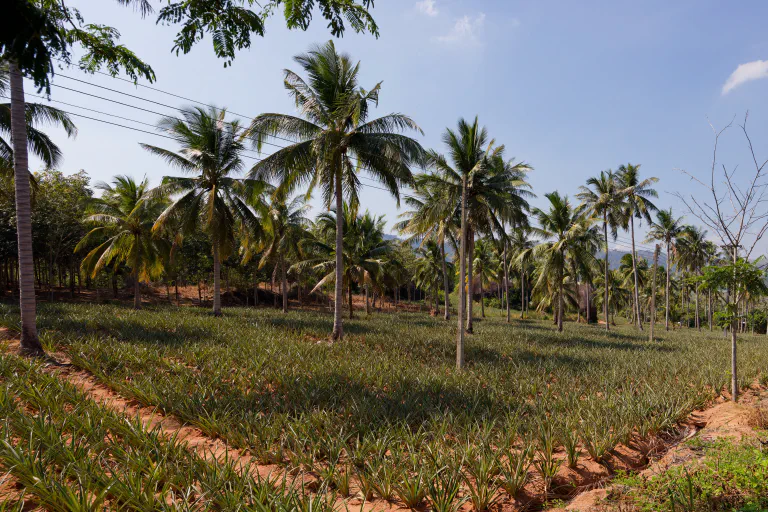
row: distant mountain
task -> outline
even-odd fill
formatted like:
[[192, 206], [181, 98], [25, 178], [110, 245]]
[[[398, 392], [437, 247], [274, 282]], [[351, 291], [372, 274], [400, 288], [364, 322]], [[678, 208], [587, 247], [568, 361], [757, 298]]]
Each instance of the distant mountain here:
[[[610, 269], [617, 269], [619, 266], [621, 258], [626, 254], [630, 254], [630, 250], [609, 250], [608, 256]], [[653, 251], [643, 250], [637, 250], [637, 254], [638, 258], [645, 258], [651, 265], [653, 260]], [[664, 252], [660, 252], [658, 264], [663, 267], [666, 263], [666, 256]], [[599, 255], [601, 259], [605, 256], [602, 251]]]

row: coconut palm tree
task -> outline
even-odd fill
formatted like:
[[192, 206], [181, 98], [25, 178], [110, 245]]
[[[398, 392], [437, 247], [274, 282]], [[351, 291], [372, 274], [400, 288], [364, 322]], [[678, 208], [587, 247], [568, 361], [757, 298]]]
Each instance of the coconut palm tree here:
[[183, 110], [183, 118], [165, 117], [158, 124], [158, 128], [180, 145], [181, 149], [177, 152], [141, 143], [143, 148], [166, 161], [170, 165], [191, 176], [187, 177], [165, 176], [157, 190], [158, 194], [177, 197], [157, 219], [153, 229], [158, 232], [171, 222], [181, 227], [183, 233], [204, 232], [211, 240], [214, 269], [214, 289], [213, 312], [216, 317], [221, 315], [220, 277], [221, 271], [221, 260], [230, 254], [235, 244], [235, 233], [238, 227], [246, 227], [256, 233], [260, 228], [258, 218], [248, 204], [267, 188], [263, 182], [252, 179], [235, 178], [245, 167], [241, 156], [244, 146], [242, 138], [245, 133], [237, 121], [226, 121], [226, 109], [191, 107]]
[[[546, 211], [535, 207], [532, 212], [539, 225], [530, 229], [544, 240], [531, 250], [533, 256], [538, 262], [540, 267], [537, 282], [534, 288], [544, 288], [550, 281], [556, 287], [557, 303], [554, 308], [557, 316], [557, 328], [560, 333], [563, 329], [564, 295], [564, 280], [568, 267], [567, 256], [572, 247], [578, 245], [595, 220], [591, 217], [584, 216], [575, 208], [571, 204], [566, 196], [562, 196], [557, 192], [545, 194], [550, 206]], [[528, 256], [521, 254], [520, 259]]]
[[305, 238], [310, 223], [305, 215], [309, 208], [302, 197], [297, 197], [290, 201], [274, 196], [271, 203], [267, 208], [263, 217], [264, 245], [259, 267], [260, 269], [273, 258], [277, 260], [281, 275], [282, 309], [284, 313], [288, 311], [287, 278], [286, 260], [293, 256], [298, 256], [299, 242]]
[[467, 258], [471, 251], [467, 246], [469, 241], [468, 196], [469, 182], [487, 167], [487, 157], [491, 147], [486, 129], [479, 126], [477, 116], [472, 123], [460, 118], [456, 131], [447, 128], [442, 137], [443, 142], [448, 150], [448, 157], [432, 151], [427, 155], [427, 163], [434, 169], [433, 173], [425, 175], [422, 179], [441, 190], [450, 197], [450, 202], [458, 205], [457, 209], [460, 213], [459, 260], [459, 295], [456, 363], [458, 370], [464, 366], [464, 344], [466, 297]]
[[646, 241], [655, 241], [664, 242], [666, 249], [666, 266], [665, 303], [665, 329], [669, 331], [670, 311], [670, 270], [672, 259], [671, 254], [678, 238], [682, 233], [684, 229], [682, 222], [682, 217], [675, 218], [671, 208], [667, 210], [659, 210], [656, 215], [656, 221], [651, 223], [650, 229], [646, 237]]
[[[358, 85], [360, 65], [354, 63], [348, 55], [337, 53], [334, 42], [330, 41], [294, 58], [307, 75], [307, 80], [291, 70], [285, 70], [285, 86], [301, 112], [301, 116], [270, 113], [259, 115], [250, 125], [250, 135], [259, 151], [271, 136], [281, 136], [300, 140], [265, 157], [250, 170], [250, 177], [279, 180], [282, 193], [289, 193], [301, 186], [308, 185], [307, 196], [319, 187], [322, 192], [325, 206], [329, 209], [334, 202], [336, 211], [343, 211], [344, 193], [352, 206], [357, 204], [360, 185], [358, 171], [365, 170], [399, 200], [399, 187], [412, 183], [411, 166], [423, 159], [423, 149], [418, 142], [402, 133], [406, 131], [423, 132], [410, 117], [394, 113], [369, 121], [370, 107], [378, 104], [381, 82], [367, 92]], [[332, 339], [339, 339], [343, 336], [342, 319], [343, 281], [343, 215], [338, 215], [336, 228], [335, 311]]]
[[36, 129], [34, 125], [44, 122], [55, 124], [63, 128], [68, 136], [74, 136], [76, 132], [75, 126], [66, 114], [50, 107], [25, 103], [23, 77], [16, 60], [12, 60], [0, 63], [0, 93], [10, 96], [10, 104], [0, 104], [0, 135], [11, 133], [11, 146], [0, 136], [0, 173], [10, 174], [13, 169], [15, 194], [18, 246], [19, 284], [21, 327], [20, 352], [25, 355], [38, 356], [45, 354], [43, 348], [38, 338], [36, 324], [36, 304], [34, 284], [34, 263], [32, 241], [30, 178], [28, 159], [28, 151], [39, 157], [49, 166], [56, 166], [60, 157], [60, 149], [45, 135]]
[[634, 218], [645, 219], [650, 225], [651, 221], [650, 213], [657, 209], [650, 199], [658, 196], [657, 192], [650, 186], [658, 181], [658, 178], [653, 177], [641, 180], [639, 171], [640, 165], [634, 165], [630, 163], [619, 167], [617, 176], [622, 202], [621, 208], [625, 217], [629, 221], [631, 237], [634, 284], [634, 296], [636, 321], [639, 329], [643, 330], [640, 312], [638, 274], [636, 262], [637, 258], [635, 246], [635, 229]]
[[168, 203], [163, 197], [150, 193], [148, 178], [138, 182], [128, 176], [115, 176], [111, 184], [97, 182], [96, 187], [102, 191], [102, 196], [91, 203], [92, 213], [86, 218], [87, 222], [98, 224], [85, 235], [75, 248], [76, 253], [91, 245], [95, 241], [99, 242], [97, 246], [88, 252], [81, 264], [81, 270], [94, 277], [104, 268], [111, 265], [116, 269], [123, 263], [130, 267], [134, 285], [134, 309], [141, 309], [141, 295], [140, 282], [158, 278], [162, 273], [165, 261], [170, 256], [171, 242], [152, 233], [153, 225]]
[[[579, 192], [576, 197], [581, 201], [583, 206], [589, 210], [591, 214], [600, 217], [603, 223], [604, 252], [604, 279], [608, 281], [609, 265], [609, 246], [608, 237], [609, 229], [614, 240], [616, 240], [618, 228], [624, 224], [620, 207], [621, 199], [616, 177], [612, 170], [602, 171], [599, 176], [588, 178], [586, 186], [580, 186]], [[603, 299], [605, 326], [606, 330], [610, 330], [610, 324], [608, 316], [609, 301], [606, 295]], [[604, 293], [609, 293], [608, 288], [604, 288]]]

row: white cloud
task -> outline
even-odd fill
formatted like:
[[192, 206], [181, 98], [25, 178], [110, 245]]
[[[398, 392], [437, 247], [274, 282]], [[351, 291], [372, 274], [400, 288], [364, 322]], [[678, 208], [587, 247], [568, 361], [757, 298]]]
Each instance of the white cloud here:
[[748, 63], [740, 64], [736, 69], [729, 77], [723, 86], [722, 91], [723, 96], [735, 88], [749, 81], [765, 78], [768, 78], [768, 60], [757, 60]]
[[451, 31], [447, 35], [439, 36], [435, 39], [442, 43], [478, 43], [478, 35], [484, 25], [485, 18], [485, 14], [481, 12], [476, 16], [472, 18], [466, 15], [458, 19]]
[[436, 0], [422, 0], [415, 3], [418, 11], [428, 16], [433, 17], [437, 16], [439, 12], [436, 6]]

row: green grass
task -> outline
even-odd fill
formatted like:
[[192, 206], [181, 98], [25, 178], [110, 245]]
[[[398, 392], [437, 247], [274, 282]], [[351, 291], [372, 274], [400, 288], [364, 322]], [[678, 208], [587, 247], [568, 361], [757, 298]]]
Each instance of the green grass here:
[[[551, 459], [552, 450], [579, 444], [594, 460], [609, 460], [612, 448], [634, 436], [649, 437], [673, 428], [676, 422], [711, 399], [729, 382], [729, 344], [721, 334], [686, 330], [669, 333], [657, 328], [661, 340], [653, 343], [627, 326], [606, 333], [600, 327], [568, 324], [560, 335], [547, 320], [504, 323], [498, 310], [487, 311], [488, 319], [476, 321], [475, 333], [466, 340], [466, 370], [455, 371], [455, 325], [422, 313], [382, 313], [345, 322], [345, 340], [337, 343], [326, 342], [333, 321], [330, 314], [232, 308], [220, 319], [199, 308], [148, 307], [140, 312], [114, 305], [59, 304], [41, 306], [39, 324], [45, 346], [67, 352], [75, 365], [87, 369], [123, 395], [158, 408], [254, 454], [262, 463], [279, 463], [291, 470], [313, 473], [325, 486], [347, 493], [350, 478], [365, 485], [364, 493], [377, 499], [426, 500], [445, 511], [467, 499], [478, 507], [497, 501], [496, 489], [519, 490], [531, 470], [551, 476], [559, 463]], [[745, 335], [740, 345], [741, 385], [765, 379], [768, 339]], [[17, 309], [3, 305], [0, 318], [7, 326], [17, 323]], [[473, 465], [480, 458], [488, 459], [482, 467]]]
[[620, 498], [635, 505], [639, 511], [665, 510], [687, 512], [731, 511], [754, 512], [768, 510], [768, 450], [754, 444], [736, 444], [728, 440], [722, 440], [703, 445], [704, 458], [700, 461], [676, 467], [646, 480], [635, 477], [620, 479], [619, 483], [627, 486]]

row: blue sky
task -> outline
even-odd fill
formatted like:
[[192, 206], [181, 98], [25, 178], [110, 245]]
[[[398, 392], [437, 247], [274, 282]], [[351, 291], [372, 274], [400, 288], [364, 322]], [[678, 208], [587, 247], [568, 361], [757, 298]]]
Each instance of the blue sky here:
[[[555, 190], [572, 196], [591, 174], [629, 162], [642, 164], [643, 175], [660, 177], [658, 205], [686, 213], [671, 191], [698, 193], [694, 185], [677, 169], [682, 168], [703, 177], [711, 163], [713, 135], [707, 120], [720, 127], [750, 111], [749, 128], [759, 157], [768, 158], [768, 33], [764, 28], [768, 3], [759, 1], [521, 2], [506, 0], [378, 0], [373, 12], [381, 30], [381, 38], [349, 33], [336, 44], [362, 63], [362, 85], [368, 88], [383, 80], [378, 113], [401, 112], [411, 115], [424, 130], [423, 145], [440, 150], [440, 136], [445, 127], [454, 127], [459, 117], [478, 117], [498, 142], [506, 145], [507, 152], [535, 167], [530, 180], [538, 197], [533, 204], [543, 205], [542, 194]], [[114, 2], [99, 0], [70, 0], [90, 22], [109, 24], [121, 30], [122, 42], [151, 64], [158, 76], [156, 87], [251, 116], [264, 112], [296, 112], [282, 85], [282, 69], [294, 67], [291, 57], [331, 37], [319, 16], [307, 32], [286, 30], [278, 16], [268, 22], [266, 38], [255, 40], [251, 49], [242, 51], [229, 69], [214, 57], [207, 38], [188, 55], [171, 54], [174, 27], [161, 27]], [[139, 141], [167, 146], [168, 140], [78, 118], [79, 136], [67, 141], [59, 131], [52, 133], [65, 152], [62, 170], [68, 173], [83, 169], [95, 180], [107, 180], [115, 174], [147, 175], [154, 184], [170, 170], [138, 146]], [[68, 80], [64, 74], [182, 108], [187, 102], [99, 75], [88, 76], [73, 68], [60, 71], [53, 84], [105, 96], [167, 114], [173, 111]], [[52, 87], [51, 98], [152, 124], [159, 116]], [[750, 164], [741, 129], [735, 125], [724, 137], [720, 162], [746, 170]], [[398, 213], [394, 200], [380, 190], [366, 188], [363, 194], [363, 206], [386, 216], [391, 226]], [[56, 105], [70, 111], [105, 118], [73, 107]], [[151, 127], [120, 121], [148, 131]]]

